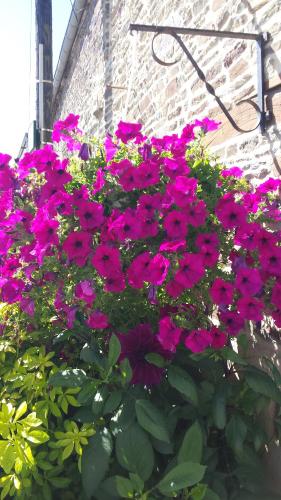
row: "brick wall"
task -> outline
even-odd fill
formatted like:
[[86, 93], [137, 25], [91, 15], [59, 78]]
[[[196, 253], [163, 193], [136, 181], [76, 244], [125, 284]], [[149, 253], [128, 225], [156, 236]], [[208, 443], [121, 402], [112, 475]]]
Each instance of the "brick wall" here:
[[[106, 130], [112, 130], [120, 119], [144, 122], [146, 132], [167, 133], [179, 130], [187, 122], [197, 117], [209, 116], [222, 120], [222, 128], [208, 138], [211, 147], [229, 164], [238, 164], [244, 167], [250, 177], [263, 178], [273, 172], [276, 176], [281, 170], [281, 0], [161, 0], [88, 0], [68, 62], [54, 103], [55, 119], [63, 118], [70, 112], [81, 114], [81, 126], [85, 131], [104, 134]], [[190, 63], [172, 38], [166, 35], [159, 36], [154, 44], [158, 56], [168, 61], [180, 58], [178, 64], [167, 67], [161, 66], [154, 61], [151, 55], [152, 34], [141, 33], [131, 36], [128, 30], [130, 22], [136, 23], [181, 26], [236, 31], [258, 32], [267, 31], [272, 35], [266, 50], [267, 102], [273, 113], [272, 121], [263, 137], [258, 130], [247, 134], [240, 134], [234, 130], [221, 112], [212, 96], [208, 93]], [[239, 40], [184, 36], [183, 38], [192, 54], [240, 127], [249, 129], [254, 127], [258, 119], [256, 112], [249, 103], [236, 105], [242, 99], [251, 99], [255, 103], [256, 85], [256, 57], [255, 42]], [[129, 108], [125, 114], [127, 98]]]

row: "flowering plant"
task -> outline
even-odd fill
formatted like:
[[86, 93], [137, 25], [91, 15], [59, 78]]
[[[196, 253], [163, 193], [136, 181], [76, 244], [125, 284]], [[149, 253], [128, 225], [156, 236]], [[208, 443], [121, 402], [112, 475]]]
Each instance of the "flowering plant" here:
[[[48, 351], [52, 350], [57, 367], [48, 382], [51, 387], [79, 388], [77, 400], [81, 406], [71, 417], [80, 424], [92, 424], [95, 431], [82, 453], [81, 472], [85, 498], [133, 498], [152, 499], [174, 497], [209, 500], [235, 498], [243, 491], [245, 495], [268, 494], [259, 459], [269, 439], [262, 427], [259, 416], [270, 398], [280, 405], [280, 376], [274, 365], [268, 363], [271, 376], [246, 361], [248, 322], [260, 327], [261, 320], [273, 321], [276, 328], [281, 328], [281, 235], [278, 227], [281, 217], [279, 206], [281, 180], [270, 179], [255, 187], [247, 181], [238, 167], [226, 168], [210, 155], [203, 146], [204, 135], [219, 125], [206, 118], [185, 126], [181, 133], [160, 138], [143, 136], [141, 125], [120, 122], [114, 137], [108, 135], [103, 143], [95, 139], [84, 139], [75, 114], [54, 125], [53, 141], [64, 141], [70, 154], [63, 160], [50, 144], [24, 155], [16, 168], [11, 166], [9, 155], [0, 155], [0, 289], [0, 299], [5, 305], [0, 316], [2, 336], [16, 345], [19, 351], [42, 343]], [[19, 495], [32, 495], [32, 485], [17, 490]]]

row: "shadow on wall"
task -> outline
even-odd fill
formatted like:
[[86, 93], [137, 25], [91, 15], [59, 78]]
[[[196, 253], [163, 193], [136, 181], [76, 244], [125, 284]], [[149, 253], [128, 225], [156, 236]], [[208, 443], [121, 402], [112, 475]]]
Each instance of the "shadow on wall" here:
[[[273, 97], [276, 93], [281, 91], [281, 82], [279, 89], [274, 91], [274, 93], [270, 92], [269, 88], [268, 93], [266, 100], [267, 108], [272, 114], [272, 118], [271, 125], [272, 136], [266, 131], [264, 135], [269, 145], [269, 150], [272, 157], [272, 160], [278, 174], [281, 175], [281, 158], [276, 156], [276, 150], [281, 151], [281, 134], [280, 130], [277, 125], [275, 117], [273, 113]], [[257, 19], [256, 12], [251, 4], [251, 0], [242, 0], [241, 2], [249, 12], [251, 14], [253, 23], [255, 28], [258, 33], [264, 31], [262, 26]], [[269, 44], [266, 48], [266, 57], [270, 57], [274, 60], [274, 64], [277, 74], [281, 79], [281, 61], [278, 57], [276, 53]], [[277, 148], [273, 146], [273, 142], [278, 141], [279, 147]]]
[[105, 133], [109, 132], [113, 122], [113, 101], [112, 88], [108, 84], [112, 82], [112, 43], [111, 22], [112, 4], [112, 0], [102, 0], [102, 44], [104, 63], [104, 119]]

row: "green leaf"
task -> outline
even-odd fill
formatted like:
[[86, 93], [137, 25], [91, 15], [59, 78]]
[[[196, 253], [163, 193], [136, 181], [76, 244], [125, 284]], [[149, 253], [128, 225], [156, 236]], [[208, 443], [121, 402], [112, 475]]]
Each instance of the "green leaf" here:
[[132, 370], [128, 359], [126, 357], [120, 364], [119, 366], [120, 368], [122, 380], [122, 384], [125, 385], [129, 383], [132, 377]]
[[94, 380], [93, 382], [87, 382], [82, 388], [77, 397], [77, 400], [79, 404], [86, 405], [92, 403], [94, 396], [96, 392], [97, 384]]
[[189, 462], [185, 462], [178, 465], [168, 472], [166, 475], [156, 486], [163, 495], [171, 493], [194, 485], [198, 483], [203, 478], [205, 471], [206, 467], [201, 465], [197, 463]]
[[49, 380], [49, 384], [58, 387], [82, 387], [88, 379], [85, 372], [80, 369], [68, 369], [61, 371], [57, 372], [50, 376]]
[[14, 466], [16, 459], [16, 454], [13, 444], [8, 441], [1, 441], [0, 444], [0, 464], [6, 474], [9, 474], [11, 470]]
[[243, 443], [246, 437], [247, 433], [247, 427], [243, 421], [239, 416], [233, 415], [230, 419], [226, 427], [226, 438], [228, 443], [233, 450], [237, 453], [241, 452], [243, 447]]
[[125, 469], [138, 474], [145, 482], [151, 475], [154, 464], [154, 455], [152, 447], [147, 435], [137, 423], [132, 424], [117, 435], [116, 442], [116, 453], [119, 464]]
[[165, 361], [163, 357], [157, 353], [149, 353], [145, 356], [145, 360], [149, 363], [161, 368], [165, 366]]
[[91, 498], [105, 476], [108, 468], [113, 445], [111, 434], [105, 427], [104, 429], [97, 431], [95, 435], [90, 438], [87, 446], [83, 450], [81, 466], [82, 482], [85, 493], [87, 498]]
[[261, 370], [260, 370], [255, 367], [251, 366], [244, 369], [245, 378], [247, 383], [252, 390], [269, 398], [275, 401], [279, 404], [281, 404], [281, 392], [273, 381], [271, 377], [267, 374]]
[[220, 385], [215, 393], [213, 397], [213, 403], [212, 410], [214, 422], [215, 426], [219, 429], [223, 429], [225, 427], [226, 423], [226, 390], [225, 385]]
[[134, 494], [134, 488], [130, 480], [121, 476], [115, 476], [115, 478], [117, 490], [121, 498], [133, 498]]
[[72, 453], [74, 448], [74, 442], [72, 442], [64, 448], [62, 455], [62, 461], [63, 461], [69, 457]]
[[171, 386], [173, 387], [185, 396], [192, 403], [196, 406], [198, 405], [198, 398], [197, 389], [195, 384], [193, 380], [188, 373], [184, 370], [178, 367], [170, 366], [168, 373], [168, 380]]
[[110, 413], [114, 412], [121, 402], [123, 393], [119, 390], [116, 390], [110, 394], [106, 401], [104, 405], [103, 412], [104, 415]]
[[96, 355], [95, 350], [91, 348], [88, 344], [85, 344], [81, 350], [80, 355], [80, 359], [87, 363], [95, 363], [96, 359]]
[[56, 488], [60, 489], [61, 488], [66, 488], [71, 483], [71, 479], [70, 478], [58, 477], [50, 477], [49, 480], [52, 485]]
[[219, 351], [221, 355], [225, 360], [242, 365], [248, 365], [247, 361], [240, 357], [238, 353], [234, 351], [231, 347], [225, 347]]
[[120, 342], [118, 338], [115, 334], [112, 334], [109, 343], [108, 363], [108, 368], [110, 368], [114, 366], [118, 360], [121, 352], [121, 346]]
[[35, 444], [41, 444], [49, 440], [49, 437], [47, 433], [39, 430], [35, 430], [30, 432], [26, 435], [26, 439], [31, 442]]
[[178, 454], [178, 463], [193, 461], [192, 462], [200, 463], [202, 458], [203, 446], [203, 436], [201, 428], [198, 422], [195, 422], [187, 431], [184, 438]]
[[36, 413], [34, 412], [33, 412], [29, 414], [25, 418], [21, 420], [21, 424], [28, 427], [38, 427], [42, 424], [42, 420], [36, 417]]
[[204, 498], [203, 496], [204, 500], [220, 500], [220, 498], [214, 491], [209, 488], [208, 488], [206, 492]]
[[133, 473], [129, 473], [130, 480], [133, 485], [135, 490], [138, 492], [142, 492], [144, 487], [144, 483], [143, 481], [137, 474]]
[[169, 443], [170, 441], [169, 434], [166, 421], [164, 417], [161, 412], [150, 401], [142, 399], [143, 400], [137, 400], [135, 404], [136, 413], [138, 421], [141, 427], [151, 434], [151, 435], [160, 440]]
[[205, 495], [207, 490], [207, 485], [205, 484], [199, 484], [193, 488], [192, 489], [190, 492], [190, 498], [193, 500], [201, 500], [205, 499]]
[[27, 409], [27, 404], [25, 401], [21, 403], [16, 412], [14, 419], [15, 422], [19, 419], [26, 413]]

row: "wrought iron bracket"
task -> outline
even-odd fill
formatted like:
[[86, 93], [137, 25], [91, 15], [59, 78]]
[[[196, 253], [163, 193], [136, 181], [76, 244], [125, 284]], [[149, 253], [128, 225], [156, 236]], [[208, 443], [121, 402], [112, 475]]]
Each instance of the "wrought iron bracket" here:
[[[152, 41], [152, 56], [156, 62], [164, 66], [170, 66], [179, 62], [178, 60], [170, 62], [166, 62], [162, 60], [156, 55], [154, 43], [156, 38], [162, 34], [166, 34], [172, 36], [177, 42], [193, 66], [197, 73], [199, 78], [203, 81], [207, 90], [215, 99], [218, 105], [225, 115], [231, 124], [238, 132], [245, 133], [251, 132], [255, 130], [259, 127], [263, 135], [266, 129], [266, 124], [271, 120], [271, 113], [266, 109], [265, 96], [265, 82], [264, 59], [265, 44], [269, 41], [270, 34], [266, 32], [258, 33], [249, 33], [198, 29], [163, 26], [146, 25], [138, 24], [130, 24], [130, 31], [150, 32], [155, 34]], [[257, 75], [257, 103], [253, 102], [249, 99], [245, 99], [238, 102], [237, 105], [247, 102], [254, 107], [259, 115], [259, 119], [257, 124], [253, 129], [246, 130], [239, 127], [221, 99], [217, 96], [214, 88], [206, 79], [205, 75], [183, 41], [180, 35], [190, 35], [221, 38], [230, 38], [256, 41]]]

